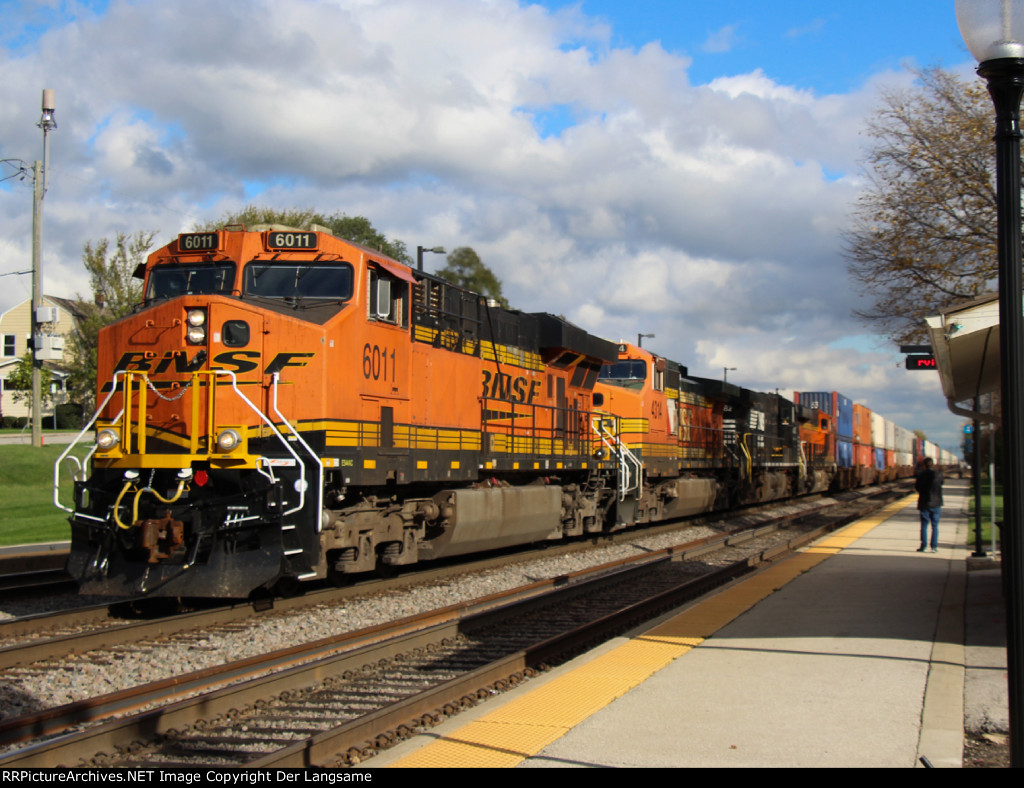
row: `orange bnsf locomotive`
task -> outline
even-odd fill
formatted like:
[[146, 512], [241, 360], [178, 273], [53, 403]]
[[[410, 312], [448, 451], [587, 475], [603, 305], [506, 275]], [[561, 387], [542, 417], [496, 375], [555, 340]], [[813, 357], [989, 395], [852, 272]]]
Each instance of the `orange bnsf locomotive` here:
[[144, 279], [144, 300], [135, 313], [103, 329], [98, 344], [98, 411], [81, 435], [95, 429], [96, 443], [85, 468], [76, 472], [72, 506], [69, 570], [86, 594], [236, 598], [299, 581], [390, 569], [416, 562], [585, 534], [825, 489], [835, 476], [835, 458], [815, 449], [807, 431], [823, 430], [827, 418], [778, 396], [686, 376], [686, 368], [631, 345], [609, 343], [549, 314], [528, 314], [499, 308], [482, 297], [323, 231], [270, 227], [184, 234], [152, 255], [136, 274]]
[[603, 363], [615, 359], [617, 347], [549, 315], [529, 315], [495, 308], [478, 296], [325, 232], [273, 229], [185, 234], [150, 257], [145, 267], [144, 302], [136, 313], [102, 330], [99, 340], [97, 442], [89, 475], [75, 483], [70, 570], [84, 593], [240, 597], [278, 582], [360, 572], [603, 529], [616, 484], [615, 460], [594, 458], [601, 441], [592, 429], [593, 390]]

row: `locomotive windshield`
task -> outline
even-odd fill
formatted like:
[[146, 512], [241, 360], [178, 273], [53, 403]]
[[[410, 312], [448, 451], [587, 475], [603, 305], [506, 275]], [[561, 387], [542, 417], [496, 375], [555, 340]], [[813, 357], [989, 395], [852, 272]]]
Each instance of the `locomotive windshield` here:
[[235, 265], [230, 263], [211, 265], [169, 265], [154, 267], [150, 273], [146, 298], [148, 300], [171, 298], [183, 295], [230, 293], [233, 289], [235, 274]]
[[353, 288], [353, 271], [350, 265], [312, 262], [250, 262], [244, 270], [244, 295], [278, 298], [292, 298], [346, 300], [351, 299]]
[[647, 374], [647, 363], [642, 360], [621, 360], [613, 364], [602, 366], [599, 375], [599, 381], [606, 383], [626, 387], [641, 387], [646, 380]]

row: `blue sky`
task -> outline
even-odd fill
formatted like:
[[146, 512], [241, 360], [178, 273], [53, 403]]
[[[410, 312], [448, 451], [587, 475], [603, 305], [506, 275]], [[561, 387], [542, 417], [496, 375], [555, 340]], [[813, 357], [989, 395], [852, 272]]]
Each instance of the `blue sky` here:
[[[884, 90], [911, 88], [908, 66], [942, 65], [975, 79], [957, 29], [952, 2], [748, 2], [426, 0], [106, 0], [0, 1], [0, 159], [39, 157], [39, 98], [42, 87], [56, 90], [58, 130], [51, 137], [50, 191], [45, 201], [44, 278], [46, 290], [62, 297], [89, 292], [80, 257], [85, 242], [150, 229], [161, 244], [199, 223], [252, 203], [362, 215], [408, 246], [472, 246], [503, 281], [506, 297], [524, 311], [553, 311], [610, 340], [655, 332], [644, 344], [708, 377], [735, 366], [728, 379], [758, 390], [839, 390], [909, 428], [920, 427], [945, 446], [956, 446], [960, 421], [947, 412], [935, 378], [904, 372], [897, 350], [852, 316], [864, 304], [847, 278], [841, 237], [863, 185], [864, 126]], [[8, 180], [0, 188], [0, 273], [26, 270], [31, 238], [31, 186]], [[11, 275], [0, 290], [0, 312], [28, 297], [28, 282]]]
[[689, 73], [694, 83], [705, 83], [724, 75], [734, 75], [761, 69], [781, 83], [826, 94], [854, 90], [880, 71], [900, 69], [907, 60], [921, 65], [940, 64], [950, 67], [970, 59], [956, 25], [952, 1], [915, 0], [840, 2], [816, 0], [786, 0], [782, 2], [759, 2], [755, 0], [718, 0], [709, 3], [684, 0], [583, 0], [579, 3], [544, 0], [540, 4], [553, 10], [580, 5], [585, 13], [606, 20], [612, 29], [611, 46], [639, 47], [656, 40], [667, 50], [695, 58]]

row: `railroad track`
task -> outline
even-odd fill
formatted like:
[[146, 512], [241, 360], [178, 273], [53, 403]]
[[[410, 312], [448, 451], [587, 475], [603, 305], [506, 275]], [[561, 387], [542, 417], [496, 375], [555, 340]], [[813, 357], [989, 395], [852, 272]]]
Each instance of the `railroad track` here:
[[0, 601], [29, 594], [46, 594], [66, 592], [75, 588], [74, 582], [64, 570], [68, 555], [68, 542], [34, 545], [24, 545], [0, 548]]
[[[202, 603], [184, 613], [172, 615], [158, 607], [148, 606], [144, 600], [125, 600], [113, 605], [100, 604], [47, 612], [0, 621], [0, 670], [45, 661], [51, 661], [105, 647], [124, 647], [136, 642], [173, 637], [178, 634], [212, 627], [231, 626], [240, 622], [278, 615], [290, 615], [298, 611], [319, 606], [344, 604], [355, 597], [441, 581], [469, 573], [478, 573], [519, 563], [541, 556], [554, 557], [591, 550], [595, 547], [633, 542], [639, 538], [677, 533], [706, 523], [715, 524], [715, 518], [703, 518], [695, 522], [684, 522], [644, 529], [617, 532], [582, 542], [550, 546], [464, 562], [455, 562], [432, 569], [422, 569], [392, 578], [364, 580], [342, 588], [324, 587], [309, 590], [297, 597], [213, 605]], [[770, 506], [730, 517], [740, 530], [766, 523], [780, 524], [807, 515], [819, 506], [831, 506], [834, 502], [807, 500], [795, 505]]]
[[[512, 684], [531, 673], [655, 615], [866, 513], [867, 504], [813, 517], [827, 520], [779, 535], [777, 524], [732, 535], [713, 543], [685, 545], [566, 577], [558, 578], [398, 622], [227, 665], [212, 670], [9, 721], [0, 730], [0, 742], [24, 741], [24, 734], [53, 735], [75, 725], [158, 702], [159, 707], [30, 746], [0, 759], [0, 767], [71, 765], [194, 765], [298, 766], [355, 763], [406, 734]], [[712, 550], [742, 550], [745, 555], [720, 569], [705, 558]]]
[[76, 589], [76, 582], [61, 568], [25, 572], [7, 573], [0, 575], [0, 599], [16, 596], [22, 596], [28, 593], [61, 593]]

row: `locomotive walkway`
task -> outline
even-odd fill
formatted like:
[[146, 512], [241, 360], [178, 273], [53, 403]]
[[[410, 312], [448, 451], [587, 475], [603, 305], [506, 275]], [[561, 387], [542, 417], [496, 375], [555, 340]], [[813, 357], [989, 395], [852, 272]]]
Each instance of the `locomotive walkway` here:
[[1006, 666], [999, 569], [968, 569], [967, 481], [947, 480], [938, 554], [917, 553], [919, 524], [913, 495], [795, 555], [725, 589], [713, 598], [673, 613], [521, 687], [406, 742], [366, 764], [370, 768], [483, 766], [528, 767], [868, 767], [961, 766], [965, 727], [1007, 730]]

